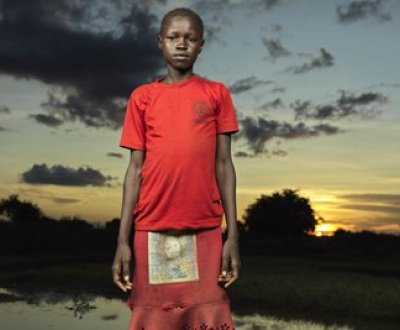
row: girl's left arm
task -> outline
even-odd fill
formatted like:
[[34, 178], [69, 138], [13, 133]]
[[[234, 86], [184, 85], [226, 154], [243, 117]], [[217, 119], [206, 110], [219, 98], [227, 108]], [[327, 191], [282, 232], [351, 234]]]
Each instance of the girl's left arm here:
[[221, 273], [219, 277], [219, 282], [225, 282], [225, 289], [239, 278], [239, 271], [241, 264], [239, 250], [239, 235], [237, 226], [236, 195], [236, 174], [231, 155], [231, 134], [218, 134], [217, 137], [216, 162], [216, 178], [221, 197], [221, 200], [224, 208], [227, 226], [228, 235], [223, 247], [222, 260], [222, 266]]

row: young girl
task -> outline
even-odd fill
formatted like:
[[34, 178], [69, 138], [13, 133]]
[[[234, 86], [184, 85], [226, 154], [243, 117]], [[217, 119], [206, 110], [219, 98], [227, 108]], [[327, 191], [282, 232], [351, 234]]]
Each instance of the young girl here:
[[[131, 290], [127, 305], [133, 310], [129, 330], [155, 330], [234, 329], [226, 289], [238, 279], [240, 264], [236, 210], [236, 176], [231, 157], [231, 134], [239, 131], [230, 93], [223, 84], [203, 79], [193, 73], [193, 66], [204, 45], [202, 19], [194, 12], [185, 8], [178, 8], [167, 13], [163, 18], [158, 39], [158, 44], [167, 65], [168, 73], [165, 78], [141, 86], [134, 90], [129, 100], [119, 146], [131, 149], [131, 156], [124, 182], [122, 213], [117, 248], [112, 268], [114, 283], [124, 291]], [[224, 211], [226, 217], [228, 234], [226, 241], [222, 245], [221, 226]], [[134, 218], [133, 258], [131, 252], [129, 238]], [[134, 277], [131, 283], [130, 266], [133, 259], [135, 266]]]

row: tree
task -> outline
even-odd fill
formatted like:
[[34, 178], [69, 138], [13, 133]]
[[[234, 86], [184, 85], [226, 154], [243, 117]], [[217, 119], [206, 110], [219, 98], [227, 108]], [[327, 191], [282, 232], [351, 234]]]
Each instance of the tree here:
[[300, 196], [297, 190], [285, 189], [281, 192], [275, 192], [271, 195], [263, 195], [246, 209], [244, 218], [247, 231], [251, 235], [269, 235], [292, 236], [299, 236], [304, 235], [310, 232], [314, 232], [318, 221], [308, 199]]
[[30, 223], [40, 221], [43, 215], [43, 214], [37, 205], [32, 204], [30, 201], [23, 201], [19, 200], [18, 194], [14, 194], [5, 199], [0, 199], [0, 215], [4, 217], [5, 216], [10, 220], [15, 223]]

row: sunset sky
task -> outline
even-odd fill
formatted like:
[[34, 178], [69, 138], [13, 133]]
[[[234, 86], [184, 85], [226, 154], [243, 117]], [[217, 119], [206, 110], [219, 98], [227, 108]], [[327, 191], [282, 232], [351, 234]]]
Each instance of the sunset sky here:
[[206, 25], [206, 43], [194, 71], [203, 77], [225, 83], [232, 93], [241, 132], [234, 137], [233, 152], [237, 175], [238, 217], [242, 219], [245, 208], [260, 196], [284, 189], [299, 189], [299, 194], [310, 199], [311, 205], [328, 224], [350, 230], [373, 230], [400, 233], [400, 0], [345, 1], [287, 0], [136, 1], [132, 0], [96, 1], [72, 0], [0, 0], [0, 199], [15, 194], [38, 205], [49, 216], [56, 217], [77, 215], [89, 221], [103, 223], [120, 216], [122, 184], [130, 152], [118, 146], [127, 99], [134, 88], [165, 74], [165, 65], [157, 47], [157, 33], [160, 20], [165, 12], [181, 5], [199, 11]]

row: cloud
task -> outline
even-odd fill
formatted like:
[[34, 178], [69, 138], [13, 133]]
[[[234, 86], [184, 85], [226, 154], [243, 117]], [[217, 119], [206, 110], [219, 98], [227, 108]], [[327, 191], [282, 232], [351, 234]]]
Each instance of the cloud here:
[[270, 10], [274, 8], [279, 5], [283, 4], [287, 2], [287, 0], [261, 0], [259, 1], [255, 1], [258, 2], [264, 9], [269, 10]]
[[0, 126], [0, 133], [3, 132], [11, 132], [12, 130], [3, 126]]
[[273, 81], [265, 80], [260, 80], [253, 76], [247, 78], [241, 79], [228, 86], [229, 89], [232, 94], [239, 94], [255, 88], [264, 85], [271, 84], [272, 82]]
[[348, 200], [361, 202], [368, 203], [379, 203], [396, 205], [400, 206], [400, 194], [379, 194], [373, 193], [375, 194], [348, 194], [337, 196], [341, 198]]
[[0, 106], [0, 114], [10, 114], [11, 112], [10, 108], [6, 106]]
[[314, 105], [309, 101], [302, 101], [298, 100], [290, 106], [294, 109], [296, 120], [306, 119], [327, 120], [335, 120], [352, 117], [356, 117], [364, 119], [373, 118], [380, 113], [372, 107], [376, 104], [384, 104], [388, 102], [388, 99], [380, 93], [376, 93], [370, 92], [357, 95], [353, 93], [341, 90], [339, 98], [331, 104], [319, 105]]
[[287, 90], [285, 88], [281, 87], [276, 87], [272, 89], [271, 92], [274, 93], [283, 93]]
[[29, 117], [33, 119], [37, 122], [45, 125], [51, 127], [57, 127], [63, 124], [63, 120], [56, 117], [52, 115], [42, 114], [35, 114], [33, 115], [29, 115]]
[[278, 98], [272, 101], [268, 102], [267, 102], [257, 108], [260, 110], [263, 110], [268, 111], [270, 109], [275, 109], [285, 106], [280, 98]]
[[272, 32], [282, 32], [284, 29], [282, 25], [278, 24], [272, 24], [271, 27]]
[[123, 158], [123, 154], [118, 152], [108, 152], [107, 155], [109, 157], [119, 158]]
[[271, 10], [280, 5], [282, 5], [288, 2], [288, 0], [255, 0], [251, 1], [243, 0], [198, 0], [195, 4], [196, 10], [203, 11], [208, 11], [221, 10], [229, 8], [247, 8], [259, 10]]
[[357, 226], [363, 229], [370, 228], [373, 230], [387, 231], [398, 231], [400, 228], [400, 194], [372, 193], [365, 193], [363, 194], [346, 194], [337, 196], [342, 202], [342, 204], [337, 206], [342, 209], [351, 210], [364, 211], [357, 221]]
[[34, 164], [32, 168], [22, 173], [21, 177], [23, 182], [36, 185], [45, 184], [49, 184], [65, 186], [87, 186], [89, 185], [103, 187], [111, 187], [110, 181], [114, 180], [113, 177], [104, 175], [98, 170], [88, 167], [80, 167], [76, 169], [60, 165], [53, 165], [51, 168], [44, 164]]
[[262, 41], [265, 47], [266, 47], [271, 58], [275, 60], [278, 58], [282, 57], [286, 57], [290, 55], [290, 52], [283, 47], [281, 43], [278, 39], [269, 39], [263, 38]]
[[400, 83], [381, 83], [380, 86], [385, 87], [400, 88]]
[[206, 43], [212, 42], [216, 42], [220, 44], [222, 46], [226, 46], [226, 42], [222, 39], [219, 36], [220, 33], [222, 29], [221, 26], [212, 26], [214, 25], [207, 24], [207, 25], [205, 28], [204, 35], [204, 39], [208, 42]]
[[395, 214], [399, 214], [400, 212], [400, 206], [383, 205], [375, 204], [346, 204], [344, 205], [340, 205], [340, 208], [346, 209], [359, 210], [375, 212], [391, 213]]
[[[147, 8], [138, 6], [133, 2], [126, 1], [100, 2], [90, 2], [59, 0], [55, 1], [3, 0], [0, 4], [0, 73], [20, 78], [37, 80], [50, 86], [48, 100], [43, 102], [43, 107], [49, 116], [60, 118], [65, 122], [81, 122], [88, 126], [116, 129], [121, 126], [125, 111], [126, 100], [133, 89], [140, 84], [153, 79], [164, 65], [157, 46], [157, 35], [156, 18]], [[48, 125], [51, 117], [34, 117], [38, 122]]]
[[269, 152], [266, 148], [266, 143], [274, 139], [288, 140], [310, 138], [325, 135], [334, 135], [343, 132], [340, 128], [327, 124], [322, 124], [314, 126], [307, 126], [303, 123], [292, 124], [287, 122], [280, 122], [273, 120], [266, 120], [261, 117], [256, 118], [246, 117], [240, 121], [242, 127], [241, 132], [236, 135], [236, 140], [245, 139], [249, 148], [255, 155]]
[[339, 22], [347, 24], [362, 20], [370, 17], [376, 19], [381, 22], [391, 21], [392, 17], [390, 13], [384, 11], [384, 2], [381, 0], [370, 1], [372, 0], [368, 0], [364, 1], [353, 1], [349, 4], [345, 6], [338, 5], [336, 9], [337, 19], [338, 17]]
[[52, 198], [51, 200], [56, 203], [61, 204], [71, 204], [78, 203], [82, 200], [71, 198]]
[[253, 156], [247, 152], [242, 151], [238, 151], [234, 153], [234, 157], [240, 158], [244, 158], [251, 157]]
[[303, 74], [312, 70], [317, 69], [326, 68], [334, 65], [334, 57], [330, 53], [325, 50], [325, 48], [321, 48], [320, 51], [320, 56], [312, 59], [310, 63], [306, 63], [300, 66], [292, 66], [285, 70], [288, 72], [292, 72], [295, 74]]

